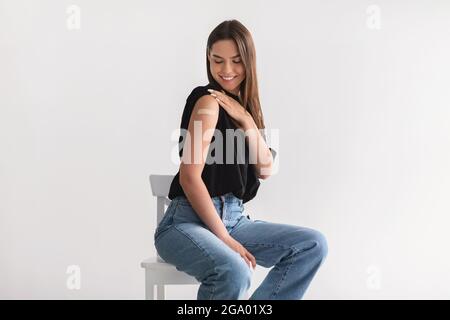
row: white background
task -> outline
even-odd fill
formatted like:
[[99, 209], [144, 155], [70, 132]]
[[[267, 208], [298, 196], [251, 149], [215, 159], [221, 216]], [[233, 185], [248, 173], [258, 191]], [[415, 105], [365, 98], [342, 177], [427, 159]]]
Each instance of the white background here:
[[[446, 1], [178, 1], [64, 1], [48, 0], [32, 1], [0, 0], [0, 299], [144, 299], [144, 274], [139, 262], [156, 253], [153, 244], [156, 204], [147, 181], [150, 173], [175, 174], [179, 166], [170, 159], [177, 142], [170, 138], [179, 125], [186, 98], [194, 87], [207, 84], [205, 54], [207, 36], [223, 20], [237, 18], [251, 31], [256, 45], [261, 100], [267, 128], [280, 129], [279, 173], [263, 182], [257, 197], [244, 208], [253, 218], [312, 227], [327, 235], [329, 254], [304, 299], [450, 298], [449, 224], [450, 158], [450, 4]], [[168, 287], [168, 299], [196, 299], [196, 286]], [[81, 267], [81, 289], [70, 291], [66, 285], [68, 265]], [[67, 28], [68, 6], [77, 5], [81, 11], [80, 29]], [[251, 291], [259, 285], [268, 270], [260, 267], [255, 274]], [[372, 5], [380, 10], [380, 29], [374, 29]]]

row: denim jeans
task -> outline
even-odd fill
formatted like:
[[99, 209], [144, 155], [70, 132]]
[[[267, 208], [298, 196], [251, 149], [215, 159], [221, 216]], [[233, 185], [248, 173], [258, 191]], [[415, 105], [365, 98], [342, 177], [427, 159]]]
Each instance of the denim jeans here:
[[[243, 201], [230, 193], [220, 196], [211, 198], [217, 212], [230, 235], [245, 247], [256, 259], [257, 264], [267, 268], [272, 268], [260, 285], [251, 296], [250, 300], [270, 300], [274, 299], [293, 300], [301, 299], [310, 283], [326, 256], [328, 248], [325, 237], [319, 231], [299, 226], [255, 220], [244, 214]], [[252, 270], [241, 256], [229, 247], [213, 233], [209, 229], [201, 220], [190, 204], [186, 197], [181, 196], [172, 200], [154, 234], [155, 246], [158, 253], [166, 262], [174, 265], [178, 271], [182, 271], [194, 277], [201, 283], [197, 295], [198, 300], [239, 300], [251, 286]]]

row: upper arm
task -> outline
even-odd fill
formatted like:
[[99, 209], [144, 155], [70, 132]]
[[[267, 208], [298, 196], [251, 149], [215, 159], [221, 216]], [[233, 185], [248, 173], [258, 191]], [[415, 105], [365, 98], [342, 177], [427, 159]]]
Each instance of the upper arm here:
[[192, 111], [188, 126], [188, 128], [183, 147], [183, 154], [181, 158], [180, 171], [180, 182], [185, 179], [188, 178], [201, 176], [205, 163], [206, 157], [208, 152], [210, 143], [213, 136], [218, 121], [219, 111], [219, 106], [215, 98], [209, 95], [204, 95], [197, 100]]

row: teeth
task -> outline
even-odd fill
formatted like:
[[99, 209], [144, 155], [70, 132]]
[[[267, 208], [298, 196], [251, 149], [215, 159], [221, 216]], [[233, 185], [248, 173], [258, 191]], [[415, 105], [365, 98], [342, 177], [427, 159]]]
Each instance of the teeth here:
[[221, 76], [221, 78], [225, 79], [223, 80], [228, 80], [228, 81], [233, 79], [235, 77], [225, 77]]

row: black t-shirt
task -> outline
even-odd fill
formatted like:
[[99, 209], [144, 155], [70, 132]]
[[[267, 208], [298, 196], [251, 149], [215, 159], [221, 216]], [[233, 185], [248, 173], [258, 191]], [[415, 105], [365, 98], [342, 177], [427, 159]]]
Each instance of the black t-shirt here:
[[[249, 163], [249, 155], [248, 144], [243, 134], [232, 134], [227, 137], [226, 129], [233, 129], [232, 133], [238, 128], [223, 107], [219, 106], [219, 114], [216, 129], [221, 132], [223, 148], [211, 148], [217, 137], [212, 137], [208, 153], [202, 173], [202, 178], [211, 197], [222, 195], [231, 192], [245, 203], [254, 198], [260, 185], [260, 182], [256, 175], [254, 165]], [[187, 98], [180, 126], [182, 130], [179, 140], [179, 155], [181, 159], [183, 152], [183, 147], [192, 111], [198, 99], [205, 95], [211, 95], [206, 89], [211, 89], [222, 91], [222, 87], [215, 83], [209, 83], [208, 85], [196, 87]], [[179, 170], [171, 184], [168, 198], [173, 199], [179, 195], [186, 196], [179, 182]], [[234, 137], [234, 150], [226, 147]], [[239, 97], [225, 91], [227, 95], [240, 102]], [[227, 162], [227, 154], [230, 150], [234, 153], [232, 158], [229, 153]], [[222, 149], [222, 155], [216, 153]], [[241, 152], [237, 153], [238, 147]], [[219, 146], [219, 140], [216, 145]], [[245, 153], [243, 150], [245, 144]]]

